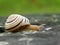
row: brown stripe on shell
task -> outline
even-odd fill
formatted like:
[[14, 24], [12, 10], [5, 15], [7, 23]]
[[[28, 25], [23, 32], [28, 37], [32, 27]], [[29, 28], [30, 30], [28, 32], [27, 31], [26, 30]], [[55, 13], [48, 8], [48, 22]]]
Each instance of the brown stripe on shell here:
[[8, 31], [14, 33], [23, 31], [28, 28], [25, 28], [31, 25], [30, 24], [26, 24], [28, 25], [20, 26], [16, 29], [12, 31]]
[[10, 23], [14, 21], [15, 19], [16, 21], [17, 16], [16, 18], [11, 21], [5, 23]]
[[19, 25], [20, 25], [23, 20], [23, 18], [17, 25], [11, 28], [5, 30], [9, 30], [13, 29]]

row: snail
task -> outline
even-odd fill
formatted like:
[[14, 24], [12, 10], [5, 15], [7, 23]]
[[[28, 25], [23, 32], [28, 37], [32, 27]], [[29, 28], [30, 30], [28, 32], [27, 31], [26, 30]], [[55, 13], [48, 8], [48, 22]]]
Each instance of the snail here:
[[8, 17], [5, 23], [5, 29], [9, 32], [19, 32], [24, 30], [25, 29], [31, 29], [35, 31], [38, 31], [40, 28], [40, 26], [35, 25], [31, 25], [28, 18], [25, 17], [21, 15], [17, 14], [12, 14], [9, 16]]

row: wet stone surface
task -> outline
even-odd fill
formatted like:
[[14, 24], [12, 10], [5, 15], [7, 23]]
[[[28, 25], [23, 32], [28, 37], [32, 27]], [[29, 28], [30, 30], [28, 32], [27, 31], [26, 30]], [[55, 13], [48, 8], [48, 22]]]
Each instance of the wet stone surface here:
[[[33, 15], [25, 15], [26, 17], [30, 19], [31, 24], [32, 24], [36, 25], [34, 24], [39, 25], [44, 23], [47, 25], [45, 27], [41, 28], [41, 30], [37, 32], [31, 32], [33, 31], [25, 32], [12, 33], [8, 32], [0, 33], [0, 45], [60, 45], [60, 23], [59, 25], [60, 21], [60, 17], [59, 19], [60, 15], [56, 14], [48, 14], [50, 15], [46, 14], [37, 14]], [[6, 30], [3, 28], [4, 26], [4, 24], [7, 17], [0, 17], [0, 31], [2, 30]], [[1, 27], [1, 26], [2, 26], [3, 27]]]

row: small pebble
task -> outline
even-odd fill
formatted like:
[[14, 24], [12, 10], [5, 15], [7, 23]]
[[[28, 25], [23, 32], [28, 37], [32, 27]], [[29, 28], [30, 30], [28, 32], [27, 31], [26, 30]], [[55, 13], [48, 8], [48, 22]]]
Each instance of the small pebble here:
[[4, 33], [3, 33], [1, 34], [0, 35], [0, 36], [4, 36]]
[[47, 31], [43, 31], [41, 32], [45, 32]]
[[10, 43], [3, 41], [2, 41], [1, 40], [0, 45], [6, 45]]
[[38, 22], [38, 20], [35, 20], [35, 22]]
[[21, 41], [27, 40], [32, 41], [34, 39], [30, 38], [22, 38], [18, 40]]
[[45, 30], [49, 30], [53, 28], [51, 27], [47, 28], [45, 28]]

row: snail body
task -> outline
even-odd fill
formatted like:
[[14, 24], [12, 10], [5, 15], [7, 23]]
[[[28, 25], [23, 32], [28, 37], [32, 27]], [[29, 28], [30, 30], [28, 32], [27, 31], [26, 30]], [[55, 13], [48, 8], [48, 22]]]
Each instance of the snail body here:
[[31, 29], [37, 31], [41, 28], [40, 27], [36, 25], [31, 25], [28, 18], [25, 17], [18, 14], [11, 14], [7, 19], [5, 23], [5, 29], [9, 32], [19, 32], [24, 30], [22, 29]]

